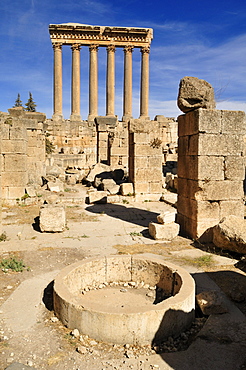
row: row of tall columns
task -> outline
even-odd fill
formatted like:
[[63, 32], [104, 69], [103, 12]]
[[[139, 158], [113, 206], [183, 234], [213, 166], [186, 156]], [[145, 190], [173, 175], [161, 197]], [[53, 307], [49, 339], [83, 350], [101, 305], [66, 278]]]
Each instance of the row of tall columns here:
[[[88, 120], [93, 120], [98, 114], [98, 45], [92, 43], [89, 47], [90, 56], [89, 67], [89, 111]], [[71, 98], [71, 120], [81, 120], [80, 111], [80, 45], [76, 44], [71, 46], [72, 52], [72, 75]], [[133, 46], [129, 45], [124, 48], [124, 85], [123, 108], [123, 121], [132, 118], [132, 58]], [[53, 44], [54, 54], [54, 110], [53, 119], [62, 119], [62, 43]], [[115, 51], [116, 49], [114, 45], [107, 46], [107, 65], [106, 88], [106, 116], [115, 116], [114, 110], [115, 102]], [[149, 82], [149, 47], [144, 47], [140, 49], [142, 54], [141, 63], [141, 79], [140, 102], [140, 118], [148, 118]]]

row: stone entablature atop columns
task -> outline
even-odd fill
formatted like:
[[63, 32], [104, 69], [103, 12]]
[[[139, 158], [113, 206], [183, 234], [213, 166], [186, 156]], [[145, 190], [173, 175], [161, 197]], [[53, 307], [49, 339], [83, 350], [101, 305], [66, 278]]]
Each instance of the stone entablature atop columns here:
[[123, 47], [130, 45], [137, 47], [149, 46], [153, 37], [153, 30], [150, 28], [119, 27], [101, 26], [97, 26], [75, 23], [66, 23], [62, 24], [53, 24], [49, 25], [49, 31], [52, 44], [58, 42], [63, 44], [70, 45], [77, 43], [83, 45], [89, 45], [94, 42], [100, 46], [107, 46], [111, 44], [115, 45], [117, 47]]
[[56, 25], [52, 24], [49, 27], [50, 38], [54, 49], [54, 113], [53, 118], [62, 118], [62, 51], [61, 47], [64, 45], [71, 45], [73, 50], [72, 63], [72, 100], [71, 119], [75, 120], [80, 118], [80, 57], [79, 50], [81, 46], [89, 46], [90, 52], [89, 91], [89, 114], [88, 119], [92, 120], [98, 115], [97, 108], [98, 102], [97, 51], [98, 47], [107, 47], [107, 63], [106, 116], [114, 116], [114, 102], [115, 94], [114, 90], [115, 78], [115, 48], [119, 47], [123, 48], [125, 56], [124, 61], [124, 95], [123, 120], [129, 120], [132, 116], [132, 54], [133, 48], [140, 48], [142, 53], [141, 78], [140, 118], [148, 119], [149, 69], [149, 50], [153, 35], [153, 30], [150, 28], [95, 26], [76, 23], [65, 23]]

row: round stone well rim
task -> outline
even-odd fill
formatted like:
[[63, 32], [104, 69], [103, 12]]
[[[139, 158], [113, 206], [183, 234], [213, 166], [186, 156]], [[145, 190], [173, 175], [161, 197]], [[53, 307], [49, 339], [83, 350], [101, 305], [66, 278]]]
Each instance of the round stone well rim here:
[[[71, 329], [77, 328], [81, 334], [85, 334], [97, 340], [121, 344], [128, 343], [145, 345], [152, 343], [154, 334], [160, 330], [164, 315], [168, 312], [174, 313], [175, 319], [175, 323], [165, 324], [166, 328], [162, 334], [166, 336], [177, 335], [191, 325], [194, 319], [195, 301], [195, 283], [193, 279], [187, 271], [180, 267], [164, 260], [164, 258], [160, 256], [145, 254], [138, 255], [111, 255], [102, 257], [90, 258], [78, 261], [66, 267], [57, 274], [54, 283], [54, 312], [63, 324]], [[82, 306], [77, 303], [75, 294], [69, 290], [64, 281], [69, 274], [75, 273], [78, 269], [82, 270], [86, 265], [95, 263], [95, 272], [100, 273], [100, 263], [107, 261], [125, 264], [143, 263], [147, 262], [164, 266], [178, 274], [182, 281], [179, 291], [176, 295], [170, 297], [146, 310], [139, 310], [139, 312], [120, 313], [112, 312], [109, 313], [100, 311], [100, 303], [97, 310], [88, 309]], [[127, 276], [112, 281], [135, 281]]]

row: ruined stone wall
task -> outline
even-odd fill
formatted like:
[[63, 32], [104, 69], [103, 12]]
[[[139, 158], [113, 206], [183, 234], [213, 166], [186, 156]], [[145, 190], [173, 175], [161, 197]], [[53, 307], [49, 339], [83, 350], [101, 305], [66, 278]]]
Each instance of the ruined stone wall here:
[[87, 168], [96, 163], [96, 149], [97, 139], [96, 126], [91, 124], [86, 121], [71, 122], [70, 120], [55, 121], [51, 120], [46, 120], [46, 130], [49, 135], [49, 139], [53, 144], [55, 148], [54, 153], [47, 158], [47, 165], [52, 165], [56, 164], [64, 168], [68, 166], [73, 167]]
[[195, 239], [202, 237], [204, 241], [210, 241], [211, 235], [209, 229], [220, 222], [222, 218], [228, 215], [235, 215], [244, 219], [244, 200], [243, 183], [245, 175], [244, 156], [245, 112], [205, 109], [199, 109], [185, 114], [178, 117], [178, 200], [177, 204], [178, 216], [178, 222], [180, 225], [182, 234]]
[[[48, 157], [46, 163], [50, 165], [56, 164], [62, 167], [70, 166], [79, 167], [83, 169], [89, 168], [96, 163], [101, 162], [109, 165], [115, 168], [122, 166], [128, 169], [129, 146], [128, 121], [118, 121], [116, 117], [97, 116], [93, 124], [87, 121], [70, 122], [70, 120], [60, 121], [47, 120], [47, 131], [50, 135], [49, 138], [55, 146], [55, 150], [53, 154]], [[161, 146], [163, 155], [162, 164], [167, 160], [172, 161], [177, 161], [177, 122], [173, 119], [169, 119], [160, 115], [155, 117], [155, 126], [158, 127], [158, 137], [161, 142]]]
[[2, 184], [1, 188], [3, 201], [14, 201], [23, 197], [28, 186], [37, 186], [41, 184], [41, 176], [45, 176], [45, 138], [43, 130], [43, 122], [45, 118], [45, 114], [24, 112], [22, 108], [9, 109], [9, 114], [5, 113], [1, 113], [0, 117], [1, 143], [1, 176]]
[[135, 119], [137, 120], [131, 120], [129, 126], [129, 180], [133, 183], [135, 196], [136, 195], [142, 196], [143, 199], [155, 200], [159, 200], [162, 192], [162, 167], [163, 159], [161, 142], [160, 137], [160, 125], [155, 121], [143, 121]]

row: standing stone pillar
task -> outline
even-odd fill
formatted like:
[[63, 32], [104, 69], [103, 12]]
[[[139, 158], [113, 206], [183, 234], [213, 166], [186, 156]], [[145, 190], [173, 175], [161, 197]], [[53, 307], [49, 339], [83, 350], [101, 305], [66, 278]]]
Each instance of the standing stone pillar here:
[[156, 201], [160, 199], [162, 191], [162, 163], [163, 157], [161, 143], [159, 139], [160, 135], [160, 128], [157, 121], [146, 121], [144, 122], [138, 119], [131, 119], [129, 125], [129, 181], [133, 183], [135, 196], [139, 200], [154, 200]]
[[124, 91], [123, 116], [122, 120], [124, 121], [128, 120], [133, 117], [132, 116], [132, 56], [133, 46], [126, 46], [124, 49]]
[[109, 116], [114, 116], [115, 96], [115, 46], [110, 44], [107, 48], [107, 70], [106, 91], [106, 115]]
[[244, 217], [244, 201], [243, 182], [245, 175], [244, 154], [245, 112], [208, 109], [201, 108], [178, 117], [178, 185], [177, 220], [180, 225], [182, 235], [195, 239], [199, 238], [203, 242], [209, 242], [212, 238], [212, 227], [219, 223], [223, 217], [230, 215], [235, 215], [243, 219]]
[[89, 46], [90, 55], [89, 74], [89, 113], [88, 120], [93, 120], [98, 114], [98, 60], [97, 55], [98, 49], [98, 45], [93, 44]]
[[79, 121], [81, 120], [80, 111], [80, 50], [81, 46], [77, 44], [75, 44], [71, 46], [72, 52], [72, 77], [71, 98], [71, 113], [70, 120], [73, 121]]
[[141, 64], [141, 81], [140, 102], [140, 118], [146, 119], [150, 119], [148, 116], [149, 86], [149, 56], [150, 48], [148, 47], [145, 47], [141, 48], [142, 57]]
[[59, 119], [63, 119], [62, 110], [62, 44], [60, 43], [55, 43], [54, 45], [53, 43], [54, 57], [54, 95], [53, 100], [54, 106], [54, 110], [52, 119], [59, 120]]

